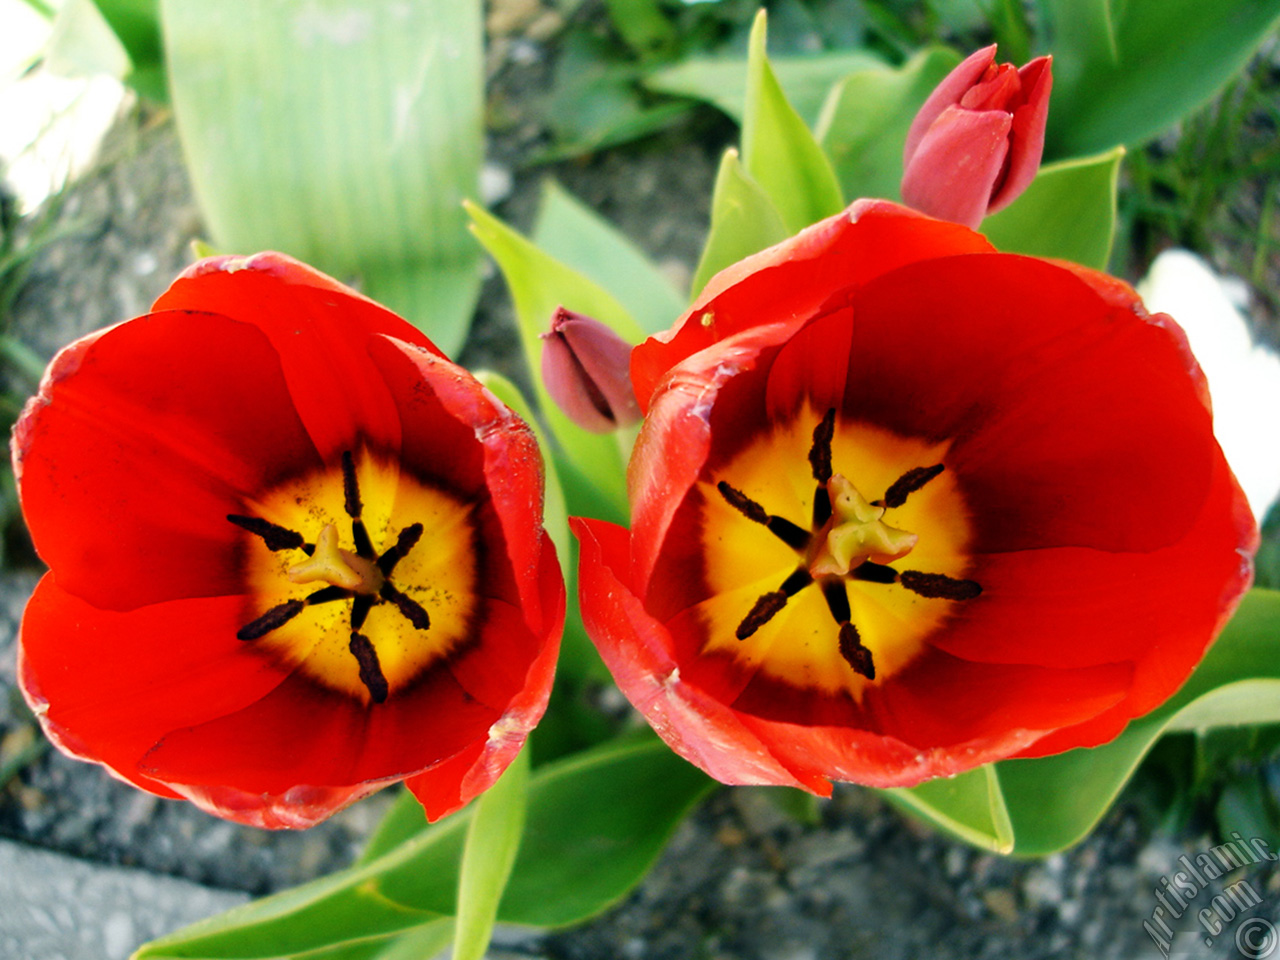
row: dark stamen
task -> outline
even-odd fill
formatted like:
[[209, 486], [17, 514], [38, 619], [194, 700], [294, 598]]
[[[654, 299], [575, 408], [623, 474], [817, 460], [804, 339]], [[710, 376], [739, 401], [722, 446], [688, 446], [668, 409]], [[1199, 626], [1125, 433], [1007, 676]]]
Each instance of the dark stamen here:
[[359, 677], [368, 690], [372, 700], [377, 703], [385, 702], [389, 693], [389, 685], [382, 672], [375, 648], [367, 637], [353, 630], [350, 638], [349, 649], [359, 664]]
[[244, 641], [250, 641], [258, 639], [270, 632], [282, 626], [300, 613], [306, 604], [301, 600], [291, 600], [271, 608], [265, 613], [237, 631], [237, 639]]
[[823, 582], [822, 591], [827, 604], [832, 615], [838, 624], [842, 624], [851, 620], [851, 611], [847, 593], [843, 579], [830, 579]]
[[854, 671], [870, 680], [874, 680], [876, 675], [874, 663], [871, 651], [863, 645], [859, 634], [853, 624], [846, 621], [840, 625], [839, 636], [839, 652]]
[[404, 558], [421, 537], [424, 529], [423, 524], [415, 523], [401, 530], [398, 536], [396, 544], [386, 550], [378, 559], [377, 564], [384, 577], [390, 575], [400, 560]]
[[850, 572], [853, 579], [875, 583], [890, 584], [897, 582], [898, 572], [891, 567], [869, 561], [865, 561]]
[[273, 551], [304, 548], [304, 538], [299, 534], [286, 528], [257, 517], [229, 514], [225, 518], [235, 525], [262, 538], [268, 548]]
[[762, 506], [743, 493], [724, 481], [720, 481], [717, 485], [718, 490], [726, 501], [750, 520], [763, 525], [767, 525], [769, 521], [769, 514]]
[[793, 596], [806, 586], [814, 581], [807, 567], [800, 566], [789, 575], [779, 588], [788, 598]]
[[353, 458], [350, 451], [344, 451], [342, 455], [342, 464], [344, 495], [344, 508], [348, 516], [352, 518], [359, 518], [362, 511], [362, 504], [360, 498]]
[[353, 520], [353, 539], [357, 555], [363, 558], [371, 560], [376, 557], [371, 541], [362, 520], [358, 518]]
[[724, 481], [717, 483], [717, 489], [728, 503], [752, 521], [766, 526], [769, 531], [793, 549], [800, 551], [807, 549], [810, 541], [810, 533], [788, 520], [779, 516], [770, 514], [757, 502]]
[[309, 595], [305, 600], [306, 605], [313, 605], [347, 599], [352, 596], [352, 592], [336, 585], [332, 585], [321, 589]]
[[910, 591], [927, 598], [937, 598], [960, 601], [974, 599], [982, 593], [982, 587], [972, 580], [957, 579], [942, 575], [907, 570], [899, 574], [899, 582]]
[[828, 490], [825, 486], [821, 485], [816, 488], [812, 514], [812, 522], [814, 530], [820, 530], [830, 518], [832, 513], [832, 506]]
[[834, 435], [835, 416], [836, 412], [834, 408], [830, 408], [813, 432], [811, 448], [808, 457], [814, 479], [820, 484], [824, 485], [832, 478], [832, 442]]
[[374, 597], [368, 594], [357, 594], [354, 598], [351, 610], [351, 630], [358, 630], [363, 626], [368, 614], [377, 601]]
[[427, 630], [430, 626], [430, 620], [427, 610], [410, 597], [403, 593], [388, 582], [381, 587], [380, 596], [385, 600], [395, 605], [400, 612], [405, 616], [416, 629]]
[[943, 472], [945, 468], [943, 464], [937, 464], [930, 467], [916, 467], [909, 470], [896, 480], [886, 491], [883, 502], [886, 507], [895, 508], [903, 505], [910, 494], [920, 489], [933, 479]]
[[736, 630], [736, 637], [740, 640], [745, 640], [766, 624], [784, 607], [788, 598], [784, 591], [779, 590], [766, 593], [759, 597], [751, 609]]

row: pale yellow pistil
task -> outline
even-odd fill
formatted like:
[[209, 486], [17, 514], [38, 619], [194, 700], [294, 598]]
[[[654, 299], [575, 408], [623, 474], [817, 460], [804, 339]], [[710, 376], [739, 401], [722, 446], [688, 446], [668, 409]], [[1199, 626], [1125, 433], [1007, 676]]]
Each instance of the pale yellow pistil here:
[[322, 529], [316, 541], [314, 554], [305, 561], [290, 568], [287, 572], [288, 580], [298, 584], [324, 582], [357, 593], [376, 596], [386, 581], [376, 562], [339, 548], [338, 532], [335, 525], [327, 524]]
[[832, 516], [814, 538], [816, 549], [809, 562], [809, 572], [815, 578], [826, 576], [844, 576], [868, 560], [878, 564], [887, 564], [908, 554], [918, 542], [918, 536], [884, 523], [885, 505], [868, 502], [848, 479], [835, 473], [826, 484], [832, 508]]

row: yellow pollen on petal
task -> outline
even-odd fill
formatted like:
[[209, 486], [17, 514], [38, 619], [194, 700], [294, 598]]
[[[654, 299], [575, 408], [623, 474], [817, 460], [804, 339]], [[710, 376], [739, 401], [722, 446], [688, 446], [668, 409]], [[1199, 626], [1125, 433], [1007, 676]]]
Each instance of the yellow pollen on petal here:
[[308, 559], [288, 569], [286, 575], [291, 582], [298, 584], [322, 582], [356, 592], [373, 595], [383, 586], [384, 578], [375, 564], [369, 560], [339, 548], [337, 527], [333, 524], [326, 524], [317, 538], [313, 555]]
[[[850, 572], [864, 562], [962, 579], [970, 568], [971, 521], [968, 507], [951, 470], [939, 472], [894, 508], [879, 502], [896, 481], [912, 470], [945, 463], [950, 443], [901, 435], [865, 422], [837, 418], [831, 445], [832, 475], [826, 486], [832, 515], [817, 531], [812, 529], [816, 483], [809, 460], [814, 430], [824, 413], [809, 408], [757, 437], [698, 484], [702, 502], [700, 531], [707, 596], [691, 610], [702, 627], [704, 654], [729, 655], [746, 675], [760, 674], [802, 690], [859, 699], [867, 686], [882, 682], [911, 663], [925, 647], [927, 637], [957, 611], [956, 601], [921, 596], [898, 584], [859, 579]], [[875, 681], [858, 674], [839, 652], [839, 627], [824, 596], [822, 584], [839, 578], [848, 597], [851, 622], [875, 661]], [[795, 549], [726, 501], [715, 485], [723, 480], [772, 515], [812, 533], [808, 549]], [[818, 582], [803, 587], [745, 640], [735, 634], [753, 605], [765, 594], [776, 591], [801, 566]]]
[[[379, 690], [361, 679], [361, 663], [352, 648], [354, 632], [367, 639], [391, 699], [473, 639], [480, 605], [479, 533], [473, 504], [450, 490], [423, 481], [405, 471], [397, 460], [360, 450], [352, 457], [361, 506], [359, 520], [373, 557], [359, 555], [354, 519], [347, 514], [342, 465], [294, 477], [246, 502], [239, 512], [295, 533], [315, 547], [309, 556], [302, 547], [273, 550], [249, 529], [242, 536], [245, 595], [242, 623], [248, 625], [275, 608], [303, 604], [280, 624], [245, 642], [245, 649], [273, 661], [281, 670], [297, 670], [318, 684], [370, 704]], [[379, 561], [416, 525], [420, 532], [384, 577]], [[364, 620], [355, 628], [352, 621], [357, 605], [365, 609]]]
[[873, 505], [842, 474], [834, 474], [826, 485], [832, 506], [832, 518], [817, 537], [819, 548], [808, 566], [812, 576], [844, 576], [865, 561], [888, 564], [907, 555], [916, 545], [919, 539], [918, 535], [894, 527], [885, 522], [886, 507]]

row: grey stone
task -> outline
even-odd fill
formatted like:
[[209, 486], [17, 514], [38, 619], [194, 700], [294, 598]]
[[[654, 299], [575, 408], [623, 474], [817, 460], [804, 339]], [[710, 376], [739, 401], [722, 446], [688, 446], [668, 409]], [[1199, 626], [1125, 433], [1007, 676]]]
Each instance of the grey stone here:
[[125, 960], [140, 944], [248, 901], [248, 895], [238, 891], [216, 890], [172, 877], [158, 876], [141, 870], [100, 865], [6, 841], [0, 841], [0, 960]]

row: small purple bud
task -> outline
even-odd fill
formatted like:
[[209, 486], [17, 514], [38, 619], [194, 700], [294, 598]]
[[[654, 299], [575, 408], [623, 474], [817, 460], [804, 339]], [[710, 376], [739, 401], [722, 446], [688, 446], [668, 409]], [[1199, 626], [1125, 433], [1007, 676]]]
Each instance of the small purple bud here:
[[542, 373], [545, 386], [552, 399], [575, 424], [591, 432], [606, 433], [640, 421], [641, 414], [630, 379], [629, 369], [632, 346], [606, 325], [594, 319], [559, 307], [554, 315], [549, 331], [543, 334]]

